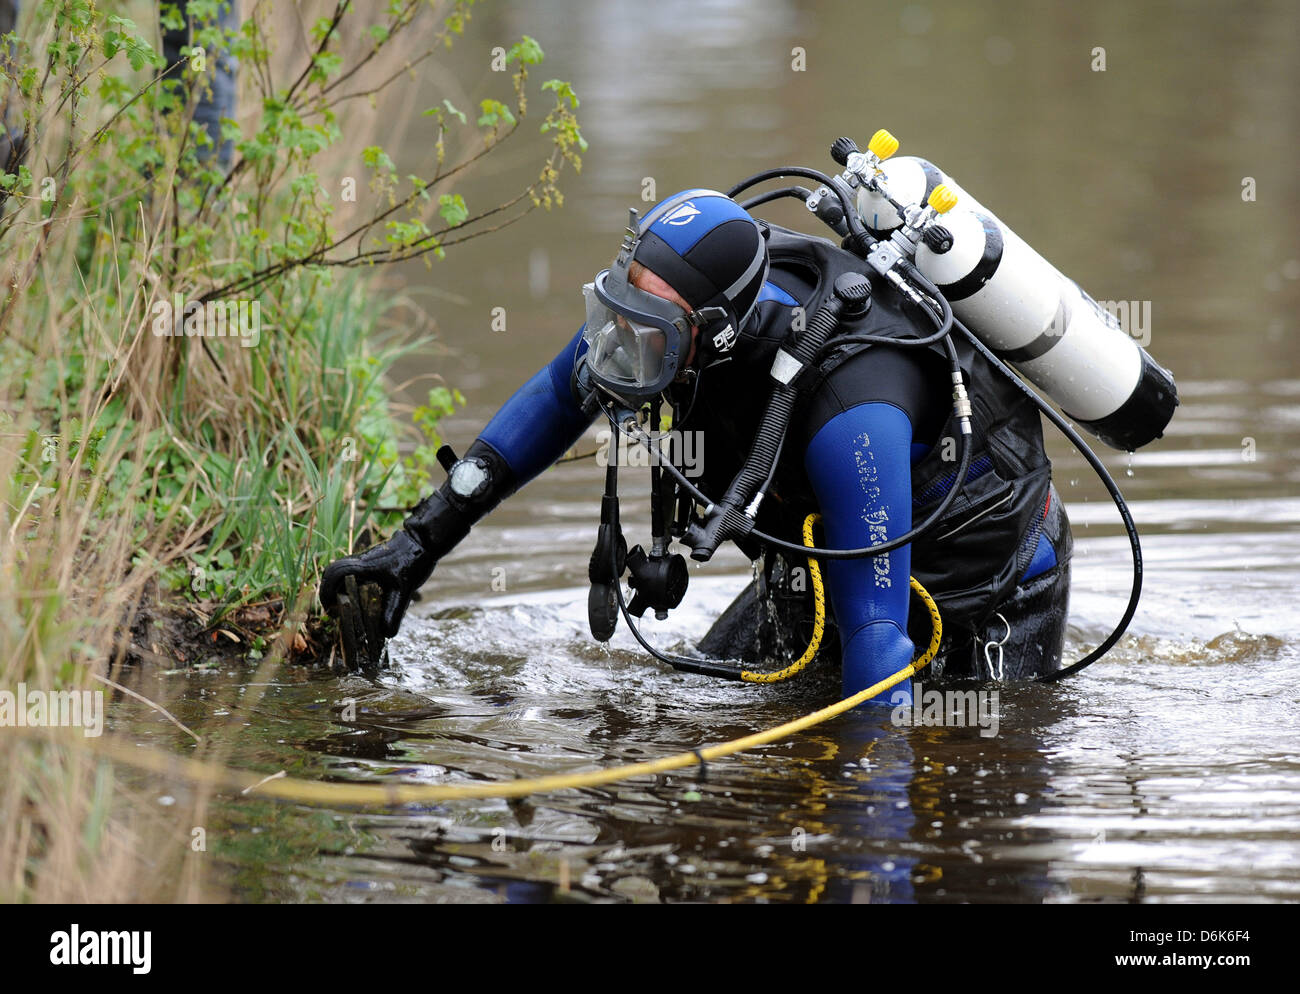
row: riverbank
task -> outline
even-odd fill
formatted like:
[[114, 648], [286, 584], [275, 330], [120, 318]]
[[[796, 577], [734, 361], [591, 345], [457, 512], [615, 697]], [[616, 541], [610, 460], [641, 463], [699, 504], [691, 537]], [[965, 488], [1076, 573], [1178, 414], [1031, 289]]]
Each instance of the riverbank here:
[[[419, 174], [401, 175], [374, 134], [376, 116], [352, 113], [350, 87], [366, 87], [376, 103], [403, 78], [382, 70], [389, 61], [431, 65], [467, 29], [470, 4], [402, 5], [363, 13], [331, 4], [305, 35], [294, 11], [257, 8], [232, 27], [193, 26], [200, 49], [165, 73], [155, 7], [142, 3], [135, 23], [78, 0], [61, 0], [40, 13], [27, 7], [9, 59], [0, 64], [0, 104], [16, 141], [0, 176], [0, 235], [6, 291], [0, 302], [0, 684], [54, 692], [106, 694], [117, 705], [139, 672], [205, 672], [232, 664], [329, 661], [333, 630], [314, 604], [320, 569], [388, 533], [430, 485], [440, 421], [464, 401], [437, 373], [398, 383], [394, 364], [432, 342], [433, 318], [381, 274], [386, 262], [441, 259], [452, 246], [508, 226], [533, 210], [558, 205], [560, 171], [581, 161], [573, 90], [560, 81], [529, 82], [543, 52], [527, 35], [502, 53], [504, 71], [476, 122], [447, 99], [418, 118], [432, 153]], [[0, 899], [15, 901], [186, 900], [209, 896], [191, 836], [212, 799], [201, 790], [163, 807], [143, 801], [135, 784], [52, 728], [0, 736]], [[462, 183], [528, 120], [532, 127], [511, 146], [538, 161], [536, 180], [476, 202]], [[219, 127], [229, 158], [194, 117], [219, 56], [239, 61], [241, 101]], [[205, 757], [220, 759], [220, 742], [204, 742]], [[528, 97], [541, 105], [542, 122], [527, 114]]]

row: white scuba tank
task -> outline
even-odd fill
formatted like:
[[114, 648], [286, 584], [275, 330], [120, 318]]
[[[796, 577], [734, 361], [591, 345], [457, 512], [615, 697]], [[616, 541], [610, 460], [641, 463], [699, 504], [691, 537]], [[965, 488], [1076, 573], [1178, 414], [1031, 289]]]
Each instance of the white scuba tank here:
[[[954, 313], [981, 341], [1051, 397], [1072, 418], [1111, 447], [1132, 450], [1161, 436], [1179, 402], [1172, 376], [1120, 327], [1119, 322], [938, 168], [923, 159], [907, 156], [878, 161], [886, 192], [901, 206], [924, 205], [941, 184], [957, 195], [957, 207], [929, 222], [915, 249], [915, 266], [946, 295]], [[860, 216], [877, 237], [886, 238], [904, 224], [904, 219], [879, 189], [858, 188], [857, 205]]]

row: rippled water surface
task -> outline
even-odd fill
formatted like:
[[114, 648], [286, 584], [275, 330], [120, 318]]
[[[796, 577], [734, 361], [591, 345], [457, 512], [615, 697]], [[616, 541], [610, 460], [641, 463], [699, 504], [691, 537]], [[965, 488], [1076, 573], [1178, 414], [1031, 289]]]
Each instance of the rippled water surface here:
[[[254, 799], [221, 805], [232, 832], [222, 850], [238, 895], [248, 899], [445, 900], [1085, 901], [1300, 899], [1300, 692], [1296, 687], [1297, 498], [1158, 498], [1163, 476], [1211, 473], [1173, 440], [1165, 449], [1188, 457], [1122, 477], [1143, 530], [1147, 578], [1142, 608], [1123, 643], [1079, 678], [1058, 684], [1001, 688], [996, 737], [981, 737], [977, 728], [894, 727], [887, 709], [859, 711], [787, 740], [688, 771], [516, 801], [469, 801], [405, 808], [385, 814], [311, 811]], [[589, 498], [600, 474], [581, 463], [560, 468], [538, 484], [535, 503], [501, 511], [442, 566], [392, 649], [397, 668], [376, 681], [283, 670], [266, 686], [252, 685], [251, 671], [151, 677], [139, 689], [181, 699], [170, 705], [182, 722], [212, 728], [223, 721], [238, 765], [337, 780], [426, 783], [506, 779], [634, 762], [732, 738], [790, 719], [837, 699], [835, 676], [821, 671], [776, 688], [755, 688], [676, 673], [646, 657], [623, 630], [603, 649], [585, 632], [585, 551], [595, 526]], [[1106, 634], [1124, 605], [1130, 566], [1113, 508], [1091, 499], [1070, 504], [1078, 542], [1068, 650], [1077, 658]], [[734, 557], [695, 572], [688, 602], [665, 622], [646, 625], [662, 645], [699, 636], [750, 574]], [[139, 714], [134, 727], [141, 740], [177, 740], [173, 729]], [[357, 720], [344, 723], [339, 708], [354, 699]], [[1067, 482], [1073, 461], [1062, 456], [1057, 474]], [[1199, 402], [1192, 389], [1185, 410], [1194, 418]]]
[[[222, 878], [237, 898], [350, 901], [1291, 901], [1300, 899], [1300, 617], [1294, 604], [1300, 578], [1300, 361], [1294, 343], [1300, 295], [1300, 247], [1295, 236], [1297, 112], [1296, 14], [1287, 4], [1254, 4], [1229, 18], [1220, 4], [1084, 5], [912, 4], [864, 22], [855, 3], [603, 3], [564, 23], [555, 4], [506, 3], [484, 11], [479, 44], [528, 31], [547, 49], [546, 73], [574, 79], [593, 149], [562, 213], [536, 218], [435, 268], [403, 274], [403, 290], [437, 313], [447, 353], [414, 364], [462, 386], [470, 402], [445, 428], [462, 450], [508, 393], [550, 357], [581, 320], [576, 288], [606, 261], [645, 176], [664, 194], [681, 186], [720, 185], [783, 160], [829, 166], [824, 150], [835, 135], [892, 127], [910, 151], [933, 157], [1099, 299], [1151, 301], [1151, 352], [1177, 375], [1182, 404], [1165, 438], [1133, 456], [1103, 452], [1142, 532], [1147, 582], [1140, 610], [1121, 644], [1076, 680], [1001, 688], [997, 736], [973, 728], [892, 726], [886, 710], [862, 710], [783, 741], [693, 770], [516, 801], [464, 801], [370, 813], [313, 810], [248, 798], [215, 801]], [[392, 649], [396, 668], [375, 681], [283, 669], [260, 681], [249, 671], [141, 675], [137, 689], [162, 700], [185, 722], [224, 740], [240, 766], [343, 781], [433, 783], [506, 779], [633, 762], [735, 737], [802, 715], [837, 698], [837, 675], [822, 672], [770, 689], [677, 674], [645, 657], [622, 628], [607, 650], [585, 632], [586, 572], [603, 476], [588, 460], [553, 469], [485, 521], [438, 569]], [[1053, 437], [1048, 443], [1077, 539], [1068, 651], [1077, 659], [1105, 636], [1124, 608], [1132, 568], [1117, 513], [1079, 455]], [[694, 572], [684, 607], [646, 628], [662, 646], [699, 637], [750, 575], [734, 550]], [[138, 741], [183, 746], [173, 727], [129, 704], [120, 721]], [[459, 56], [466, 101], [492, 82], [473, 48]], [[485, 178], [489, 191], [533, 170], [521, 155]], [[508, 333], [488, 333], [489, 309], [500, 304], [511, 314]], [[647, 531], [638, 498], [627, 501], [632, 542]], [[809, 71], [792, 75], [789, 50], [806, 46]], [[1088, 71], [1089, 50], [1107, 47], [1107, 73]], [[1240, 199], [1245, 176], [1258, 180], [1258, 202]], [[681, 35], [686, 11], [709, 27]], [[610, 57], [638, 49], [661, 53], [641, 61]], [[348, 698], [358, 702], [355, 722], [339, 713]]]

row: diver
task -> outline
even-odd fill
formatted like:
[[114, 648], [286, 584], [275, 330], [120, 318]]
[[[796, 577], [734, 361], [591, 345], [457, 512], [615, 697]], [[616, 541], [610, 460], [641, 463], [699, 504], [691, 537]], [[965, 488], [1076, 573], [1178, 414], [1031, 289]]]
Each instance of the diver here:
[[[776, 352], [835, 294], [842, 276], [866, 272], [862, 259], [831, 241], [760, 221], [722, 192], [694, 188], [666, 198], [633, 223], [612, 265], [584, 287], [587, 321], [553, 359], [516, 391], [460, 459], [447, 456], [448, 477], [386, 542], [328, 565], [318, 591], [324, 608], [334, 609], [347, 579], [371, 586], [370, 621], [386, 639], [395, 635], [414, 593], [476, 522], [575, 446], [601, 407], [591, 401], [594, 381], [631, 410], [669, 403], [675, 432], [701, 432], [705, 443], [700, 489], [711, 495], [723, 492], [749, 452], [771, 385]], [[928, 641], [930, 620], [909, 595], [909, 576], [915, 576], [939, 603], [945, 631], [932, 673], [1006, 681], [1039, 676], [1060, 668], [1068, 608], [1072, 538], [1066, 511], [1052, 483], [1038, 409], [976, 350], [958, 341], [956, 354], [970, 398], [967, 471], [958, 496], [926, 534], [887, 553], [821, 562], [832, 609], [821, 654], [840, 658], [843, 692], [853, 694], [904, 668]], [[958, 410], [954, 402], [951, 357], [938, 342], [927, 348], [892, 347], [880, 338], [923, 338], [935, 329], [912, 303], [872, 273], [869, 296], [846, 303], [842, 329], [875, 337], [871, 344], [835, 334], [799, 378], [798, 399], [756, 518], [760, 530], [798, 544], [802, 522], [811, 511], [821, 513], [822, 545], [840, 549], [875, 545], [905, 534], [958, 486]], [[762, 569], [698, 645], [710, 657], [756, 661], [775, 645], [806, 643], [812, 611], [803, 558], [756, 541], [736, 542]], [[895, 704], [905, 683], [873, 700]]]

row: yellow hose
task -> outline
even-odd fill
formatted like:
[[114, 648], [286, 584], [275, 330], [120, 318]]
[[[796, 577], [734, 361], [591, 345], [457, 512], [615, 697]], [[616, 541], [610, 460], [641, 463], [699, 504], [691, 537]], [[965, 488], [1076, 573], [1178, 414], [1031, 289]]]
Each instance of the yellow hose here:
[[[809, 569], [814, 595], [814, 612], [813, 631], [808, 647], [799, 659], [783, 669], [768, 673], [742, 671], [741, 680], [756, 683], [774, 683], [786, 680], [802, 671], [812, 661], [820, 647], [824, 635], [825, 615], [825, 605], [824, 592], [819, 565], [816, 559], [809, 558]], [[803, 525], [803, 540], [806, 547], [814, 547], [813, 524], [822, 517], [818, 514], [808, 514]]]
[[[78, 736], [59, 741], [82, 744], [116, 762], [201, 785], [270, 797], [292, 802], [336, 806], [384, 806], [479, 798], [511, 798], [566, 789], [600, 786], [633, 777], [662, 773], [718, 759], [772, 742], [823, 723], [871, 699], [913, 675], [933, 659], [941, 642], [942, 622], [934, 599], [914, 577], [910, 584], [928, 608], [932, 624], [931, 642], [923, 655], [893, 675], [845, 699], [796, 720], [720, 744], [649, 761], [605, 769], [502, 782], [435, 785], [397, 784], [338, 784], [292, 778], [279, 774], [264, 776], [130, 745], [116, 739], [90, 739]], [[820, 580], [815, 561], [810, 559], [818, 605], [818, 618], [824, 622]], [[818, 624], [806, 656], [809, 660], [815, 652], [823, 625]], [[811, 519], [805, 523], [805, 540], [811, 542]], [[803, 658], [794, 666], [807, 664]]]
[[[743, 671], [741, 677], [744, 681], [758, 683], [773, 683], [783, 681], [799, 673], [814, 659], [824, 637], [825, 619], [825, 602], [824, 589], [818, 561], [810, 557], [808, 561], [814, 596], [814, 613], [813, 630], [808, 647], [798, 660], [781, 670], [766, 673], [751, 671]], [[926, 604], [931, 615], [933, 638], [933, 649], [922, 663], [917, 664], [918, 669], [928, 663], [937, 649], [938, 641], [942, 626], [937, 607], [930, 595], [915, 578], [910, 578], [910, 586]], [[820, 514], [808, 514], [803, 525], [803, 541], [805, 546], [810, 548], [814, 546], [813, 524], [821, 519]]]

